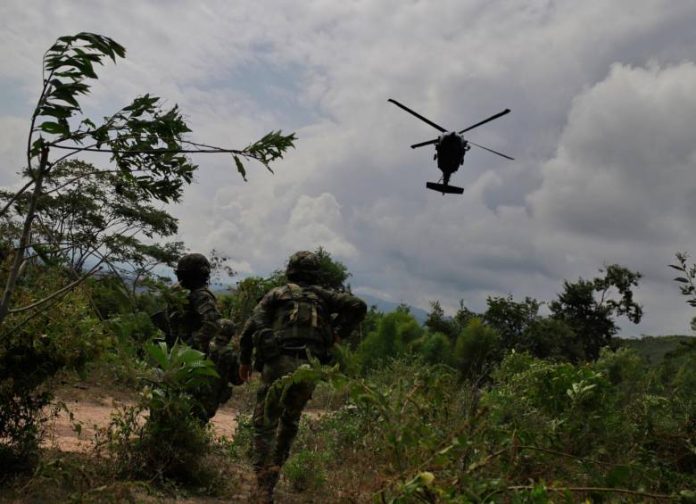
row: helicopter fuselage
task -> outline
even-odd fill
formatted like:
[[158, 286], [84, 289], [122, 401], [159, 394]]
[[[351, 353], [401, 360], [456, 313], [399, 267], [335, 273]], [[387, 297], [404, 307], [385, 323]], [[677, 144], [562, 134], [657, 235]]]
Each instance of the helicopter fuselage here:
[[466, 153], [470, 148], [467, 141], [460, 135], [455, 132], [447, 132], [440, 136], [436, 145], [436, 152], [435, 157], [438, 167], [442, 173], [447, 180], [451, 174], [457, 171], [464, 161], [464, 157]]

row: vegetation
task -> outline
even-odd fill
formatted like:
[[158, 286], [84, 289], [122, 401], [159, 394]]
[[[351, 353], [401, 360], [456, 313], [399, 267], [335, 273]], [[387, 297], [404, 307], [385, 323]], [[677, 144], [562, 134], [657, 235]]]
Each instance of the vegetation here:
[[[42, 89], [32, 116], [26, 151], [27, 166], [20, 172], [25, 182], [17, 192], [1, 191], [0, 280], [4, 286], [0, 307], [0, 451], [6, 464], [0, 465], [0, 475], [34, 464], [47, 408], [52, 398], [52, 380], [61, 373], [72, 370], [79, 372], [110, 347], [122, 349], [126, 340], [145, 341], [155, 333], [144, 312], [151, 298], [137, 296], [137, 289], [144, 280], [152, 281], [154, 266], [173, 264], [183, 250], [183, 243], [159, 241], [176, 233], [177, 220], [156, 206], [159, 202], [179, 202], [185, 184], [190, 184], [197, 167], [188, 156], [198, 153], [215, 152], [232, 153], [237, 169], [244, 178], [246, 173], [242, 159], [255, 159], [267, 167], [293, 145], [294, 136], [273, 132], [243, 149], [225, 149], [197, 144], [184, 138], [189, 130], [177, 106], [165, 110], [157, 97], [146, 94], [99, 122], [83, 117], [79, 99], [90, 92], [90, 82], [97, 78], [95, 67], [108, 59], [124, 58], [126, 50], [112, 39], [97, 34], [83, 33], [59, 38], [44, 56]], [[112, 164], [106, 169], [72, 158], [83, 152], [109, 153]], [[142, 349], [132, 344], [130, 353], [120, 351], [122, 357], [142, 356]]]

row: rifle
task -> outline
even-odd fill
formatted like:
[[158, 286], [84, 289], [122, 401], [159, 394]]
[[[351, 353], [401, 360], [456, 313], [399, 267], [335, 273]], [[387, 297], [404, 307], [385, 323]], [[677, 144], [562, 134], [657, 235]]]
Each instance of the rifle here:
[[174, 344], [176, 338], [172, 330], [170, 321], [168, 313], [166, 310], [161, 310], [149, 316], [153, 324], [164, 333], [165, 337], [165, 341], [169, 347]]

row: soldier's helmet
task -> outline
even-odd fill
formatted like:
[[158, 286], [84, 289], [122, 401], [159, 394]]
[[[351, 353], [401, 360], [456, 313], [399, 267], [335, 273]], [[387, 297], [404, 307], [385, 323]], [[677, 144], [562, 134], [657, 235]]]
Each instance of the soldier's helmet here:
[[183, 256], [179, 259], [175, 273], [180, 280], [198, 279], [207, 281], [210, 275], [211, 269], [211, 265], [205, 256], [199, 253], [191, 253]]
[[286, 271], [287, 278], [292, 281], [306, 281], [308, 282], [317, 280], [320, 267], [319, 257], [315, 253], [308, 251], [298, 251], [292, 255], [289, 259]]

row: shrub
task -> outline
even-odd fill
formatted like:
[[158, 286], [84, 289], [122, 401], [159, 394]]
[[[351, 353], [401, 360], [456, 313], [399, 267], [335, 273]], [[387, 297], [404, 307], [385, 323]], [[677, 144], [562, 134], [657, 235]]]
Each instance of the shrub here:
[[214, 467], [207, 467], [206, 459], [212, 445], [212, 435], [206, 424], [201, 421], [202, 406], [193, 395], [200, 386], [208, 383], [208, 378], [217, 376], [213, 363], [205, 358], [204, 354], [185, 345], [177, 343], [170, 349], [163, 341], [157, 345], [149, 344], [146, 348], [151, 358], [157, 365], [155, 376], [144, 389], [137, 405], [123, 409], [113, 416], [109, 427], [98, 434], [97, 447], [99, 455], [104, 450], [110, 455], [113, 468], [119, 477], [156, 479], [161, 482], [168, 480], [198, 486], [209, 486], [217, 474]]
[[386, 362], [387, 360], [404, 354], [410, 343], [418, 339], [423, 333], [423, 329], [414, 317], [405, 310], [398, 310], [387, 314], [380, 318], [376, 330], [370, 332], [357, 348], [357, 353], [361, 362], [363, 373]]
[[413, 344], [413, 348], [414, 352], [422, 357], [424, 361], [429, 364], [453, 364], [454, 360], [452, 356], [452, 345], [448, 337], [442, 333], [437, 332], [435, 333], [428, 333]]
[[320, 452], [304, 450], [300, 450], [292, 455], [283, 466], [283, 473], [289, 482], [293, 490], [299, 492], [303, 492], [309, 490], [316, 490], [322, 487], [327, 481], [327, 476], [325, 468], [328, 460], [328, 454], [324, 452]]
[[498, 332], [487, 326], [478, 318], [472, 318], [457, 338], [454, 351], [455, 365], [465, 379], [477, 380], [486, 376], [502, 356], [501, 338]]
[[[0, 474], [30, 468], [36, 461], [37, 450], [43, 435], [43, 426], [46, 420], [47, 408], [53, 398], [52, 381], [57, 374], [64, 371], [82, 372], [86, 364], [100, 354], [107, 344], [107, 334], [99, 320], [91, 314], [88, 289], [85, 285], [67, 294], [59, 303], [54, 305], [51, 315], [10, 315], [5, 322], [5, 327], [10, 329], [0, 336], [0, 458], [4, 463], [0, 465]], [[29, 270], [17, 294], [20, 299], [30, 295], [29, 291], [41, 293], [49, 290], [63, 279], [64, 274], [59, 268], [42, 268]]]

